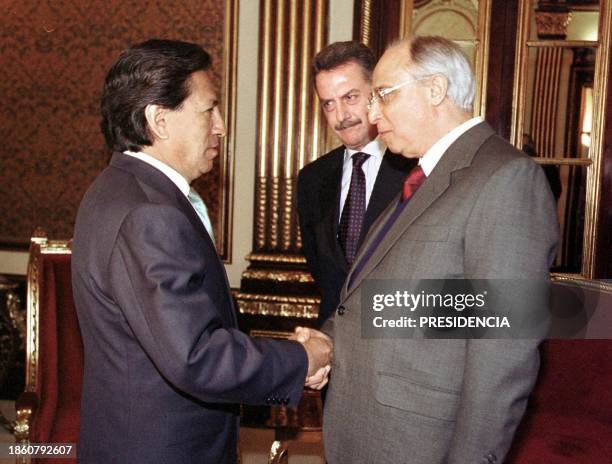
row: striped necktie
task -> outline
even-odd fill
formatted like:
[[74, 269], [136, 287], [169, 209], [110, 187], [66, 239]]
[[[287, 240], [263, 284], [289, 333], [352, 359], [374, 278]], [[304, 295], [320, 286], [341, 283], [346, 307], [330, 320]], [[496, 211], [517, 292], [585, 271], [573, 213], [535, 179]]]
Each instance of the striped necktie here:
[[203, 200], [197, 192], [192, 188], [191, 188], [188, 195], [188, 199], [191, 204], [195, 210], [206, 229], [210, 237], [213, 242], [215, 241], [214, 236], [212, 225], [208, 213], [207, 208]]

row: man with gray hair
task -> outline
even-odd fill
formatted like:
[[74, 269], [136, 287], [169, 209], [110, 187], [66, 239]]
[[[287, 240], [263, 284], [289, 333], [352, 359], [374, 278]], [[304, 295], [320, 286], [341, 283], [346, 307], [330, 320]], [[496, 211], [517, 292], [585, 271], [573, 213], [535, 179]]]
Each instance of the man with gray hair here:
[[456, 44], [440, 37], [412, 37], [392, 45], [385, 53], [374, 69], [369, 119], [391, 151], [419, 161], [407, 177], [402, 191], [372, 226], [349, 271], [335, 316], [323, 328], [334, 339], [335, 353], [324, 419], [325, 455], [329, 463], [397, 463], [432, 464], [503, 463], [539, 370], [538, 340], [366, 338], [362, 334], [362, 313], [369, 309], [361, 303], [365, 282], [377, 279], [415, 280], [432, 279], [546, 279], [557, 248], [558, 232], [554, 200], [541, 169], [531, 159], [498, 136], [481, 118], [472, 118], [475, 82], [468, 60]]

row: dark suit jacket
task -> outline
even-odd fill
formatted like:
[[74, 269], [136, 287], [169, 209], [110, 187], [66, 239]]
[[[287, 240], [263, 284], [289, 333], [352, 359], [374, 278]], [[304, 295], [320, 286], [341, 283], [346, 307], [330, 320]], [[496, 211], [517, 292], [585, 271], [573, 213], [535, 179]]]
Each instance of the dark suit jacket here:
[[[487, 123], [480, 123], [462, 134], [451, 146], [387, 232], [357, 275], [352, 277], [361, 259], [395, 210], [399, 198], [394, 201], [372, 226], [349, 274], [350, 287], [344, 285], [340, 298], [340, 311], [327, 321], [325, 329], [334, 338], [334, 361], [323, 421], [326, 458], [329, 464], [393, 463], [432, 464], [503, 463], [538, 373], [538, 339], [467, 339], [367, 338], [362, 336], [362, 291], [364, 280], [393, 279], [409, 283], [423, 279], [497, 279], [520, 279], [526, 281], [545, 281], [554, 258], [559, 234], [555, 203], [542, 169], [524, 154], [496, 135]], [[510, 315], [529, 303], [530, 296], [505, 292], [503, 298], [497, 297], [494, 308]]]
[[301, 396], [307, 367], [305, 350], [296, 342], [250, 338], [238, 330], [234, 308], [224, 268], [204, 227], [186, 198], [164, 174], [144, 162], [120, 153], [115, 153], [108, 168], [97, 178], [84, 197], [76, 220], [72, 265], [74, 296], [85, 348], [85, 364], [78, 459], [84, 463], [227, 463], [235, 461], [239, 402], [255, 404], [297, 404]]
[[[341, 146], [303, 167], [298, 176], [298, 208], [303, 252], [307, 260], [308, 267], [320, 290], [321, 300], [318, 321], [320, 326], [334, 311], [338, 303], [340, 291], [348, 272], [348, 264], [337, 237], [340, 214], [340, 202], [342, 171], [345, 147]], [[407, 173], [417, 162], [387, 151], [381, 164], [366, 212], [361, 233], [360, 244], [374, 221], [401, 189]]]

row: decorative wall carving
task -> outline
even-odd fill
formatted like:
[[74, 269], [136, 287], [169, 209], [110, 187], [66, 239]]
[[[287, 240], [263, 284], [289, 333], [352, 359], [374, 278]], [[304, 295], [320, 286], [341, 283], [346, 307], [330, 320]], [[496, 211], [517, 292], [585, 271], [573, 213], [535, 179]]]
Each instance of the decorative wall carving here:
[[567, 34], [567, 27], [572, 19], [571, 12], [567, 11], [558, 12], [542, 11], [536, 11], [535, 16], [538, 37], [543, 39], [546, 38], [565, 38]]

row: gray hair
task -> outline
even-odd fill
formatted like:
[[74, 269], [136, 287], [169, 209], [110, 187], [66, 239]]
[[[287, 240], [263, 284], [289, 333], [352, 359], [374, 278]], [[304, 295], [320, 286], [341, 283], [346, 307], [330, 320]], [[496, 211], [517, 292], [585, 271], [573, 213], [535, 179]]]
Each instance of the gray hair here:
[[419, 79], [436, 74], [444, 75], [448, 81], [448, 87], [447, 94], [450, 100], [458, 107], [466, 111], [472, 111], [475, 97], [475, 78], [468, 58], [457, 44], [445, 38], [438, 36], [412, 36], [396, 43], [391, 46], [408, 49], [411, 68], [411, 74], [414, 79]]

